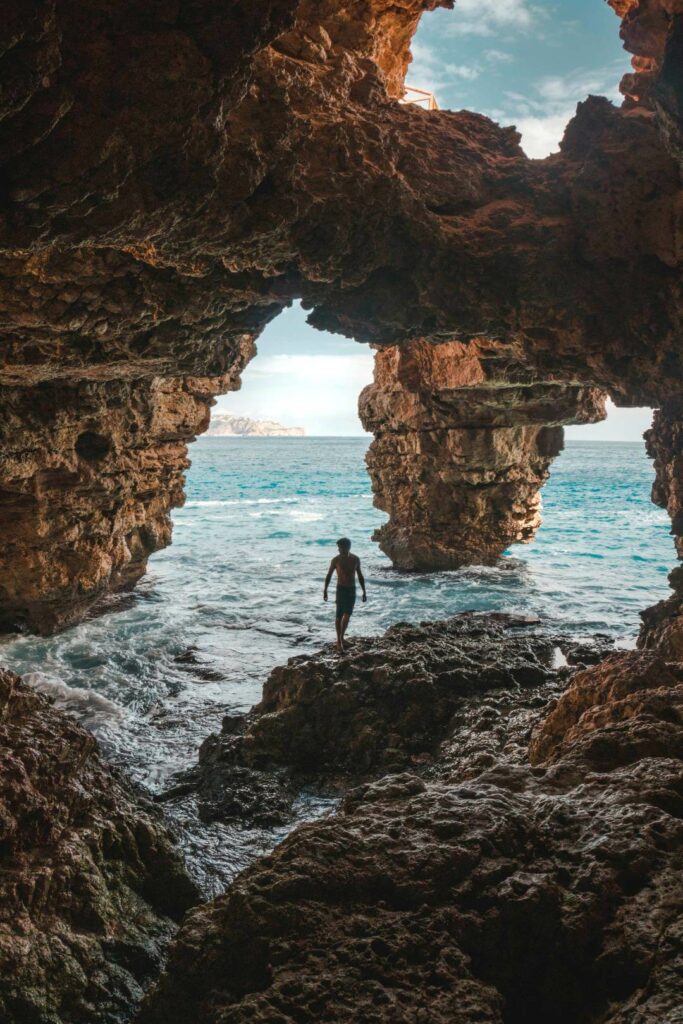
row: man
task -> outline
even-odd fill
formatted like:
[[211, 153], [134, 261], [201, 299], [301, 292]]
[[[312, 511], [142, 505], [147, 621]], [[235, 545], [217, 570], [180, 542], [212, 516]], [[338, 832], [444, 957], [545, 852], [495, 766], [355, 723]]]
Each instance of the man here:
[[341, 538], [337, 543], [339, 554], [332, 559], [324, 584], [324, 601], [328, 601], [328, 588], [335, 570], [337, 574], [336, 603], [336, 619], [337, 651], [341, 654], [345, 653], [344, 639], [351, 615], [354, 608], [356, 597], [355, 578], [357, 574], [362, 590], [362, 601], [366, 603], [367, 597], [364, 577], [361, 570], [360, 559], [351, 553], [351, 541], [347, 538]]

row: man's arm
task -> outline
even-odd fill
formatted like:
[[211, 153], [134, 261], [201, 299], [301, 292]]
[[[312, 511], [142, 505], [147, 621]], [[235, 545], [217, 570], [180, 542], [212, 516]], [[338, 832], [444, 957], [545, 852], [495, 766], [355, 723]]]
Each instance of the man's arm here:
[[364, 603], [367, 599], [365, 582], [361, 567], [360, 559], [358, 557], [356, 560], [356, 569], [358, 577], [362, 590], [362, 599]]
[[331, 562], [325, 579], [324, 588], [324, 592], [323, 597], [324, 601], [328, 601], [328, 588], [334, 572], [336, 568], [336, 562], [337, 560], [335, 556]]

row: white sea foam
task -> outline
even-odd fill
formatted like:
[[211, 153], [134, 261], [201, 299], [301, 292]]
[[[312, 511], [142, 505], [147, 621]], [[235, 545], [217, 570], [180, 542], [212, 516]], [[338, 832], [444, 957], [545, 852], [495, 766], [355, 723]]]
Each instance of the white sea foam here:
[[25, 673], [23, 678], [30, 686], [54, 700], [56, 707], [77, 718], [79, 722], [96, 734], [101, 728], [124, 724], [129, 716], [129, 712], [103, 695], [88, 689], [71, 686], [58, 679], [53, 678], [39, 672]]
[[214, 507], [243, 506], [269, 504], [294, 504], [298, 503], [298, 499], [292, 498], [279, 498], [273, 499], [260, 498], [256, 499], [218, 500], [201, 500], [187, 501], [184, 508]]
[[310, 522], [322, 520], [324, 517], [322, 513], [309, 512], [303, 511], [294, 511], [290, 513], [291, 518], [303, 522]]

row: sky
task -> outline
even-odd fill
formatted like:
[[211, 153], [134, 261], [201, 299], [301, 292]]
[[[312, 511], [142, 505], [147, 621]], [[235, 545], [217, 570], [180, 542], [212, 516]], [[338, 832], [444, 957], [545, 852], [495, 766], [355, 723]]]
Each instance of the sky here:
[[529, 157], [541, 158], [556, 150], [566, 124], [574, 113], [578, 102], [591, 93], [606, 96], [619, 104], [618, 84], [623, 74], [630, 69], [630, 59], [619, 40], [619, 20], [605, 0], [563, 0], [456, 0], [455, 11], [439, 10], [423, 17], [412, 47], [413, 59], [406, 83], [434, 92], [442, 109], [473, 109], [504, 125], [515, 124], [522, 135], [522, 145]]
[[[567, 121], [574, 115], [576, 104], [592, 92], [619, 102], [618, 82], [630, 63], [618, 37], [618, 19], [604, 0], [457, 0], [454, 11], [438, 10], [424, 16], [412, 45], [413, 59], [406, 83], [434, 92], [442, 109], [478, 111], [505, 125], [516, 124], [528, 156], [541, 159], [557, 149]], [[356, 410], [358, 393], [372, 378], [372, 352], [364, 345], [310, 328], [298, 304], [272, 322], [258, 341], [259, 355], [244, 372], [242, 391], [220, 398], [217, 411], [279, 421], [288, 426], [303, 426], [309, 435], [361, 435], [363, 431]], [[611, 405], [606, 423], [566, 429], [568, 439], [638, 441], [652, 419], [650, 410], [617, 410]]]
[[216, 411], [276, 421], [287, 426], [302, 426], [309, 435], [363, 435], [363, 430], [357, 415], [357, 402], [360, 391], [372, 381], [373, 353], [369, 347], [340, 336], [315, 330], [306, 324], [306, 314], [297, 303], [270, 323], [257, 342], [258, 353], [243, 373], [241, 391], [218, 398]]

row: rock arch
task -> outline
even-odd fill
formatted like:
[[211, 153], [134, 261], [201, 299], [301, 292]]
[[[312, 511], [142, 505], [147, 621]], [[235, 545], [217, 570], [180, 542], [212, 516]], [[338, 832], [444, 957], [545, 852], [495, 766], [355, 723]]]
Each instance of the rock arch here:
[[[380, 487], [392, 487], [399, 422], [447, 422], [448, 444], [412, 452], [426, 480], [439, 478], [443, 449], [452, 465], [484, 447], [495, 470], [501, 449], [520, 452], [515, 473], [502, 480], [468, 522], [487, 523], [491, 554], [502, 537], [533, 530], [533, 493], [557, 447], [559, 423], [598, 416], [604, 390], [623, 402], [660, 408], [649, 442], [657, 464], [656, 499], [668, 506], [679, 534], [680, 408], [683, 380], [681, 333], [681, 5], [679, 0], [612, 0], [634, 61], [621, 110], [596, 97], [581, 104], [557, 155], [540, 162], [526, 159], [516, 133], [472, 112], [428, 112], [396, 104], [409, 58], [409, 42], [421, 14], [451, 0], [299, 0], [257, 0], [249, 5], [202, 0], [168, 5], [8, 0], [0, 57], [5, 88], [0, 115], [1, 480], [0, 621], [47, 632], [79, 619], [102, 594], [135, 584], [150, 553], [170, 541], [170, 509], [181, 501], [187, 442], [206, 427], [212, 395], [234, 388], [261, 329], [293, 298], [302, 297], [313, 324], [381, 346], [405, 346], [405, 352], [379, 354], [378, 384], [363, 399], [364, 417], [378, 430], [371, 469]], [[396, 554], [424, 547], [415, 522], [395, 520], [385, 542]], [[76, 457], [75, 440], [86, 431], [108, 437], [111, 447], [96, 464]], [[676, 632], [681, 600], [677, 597], [647, 619], [651, 636]]]

